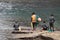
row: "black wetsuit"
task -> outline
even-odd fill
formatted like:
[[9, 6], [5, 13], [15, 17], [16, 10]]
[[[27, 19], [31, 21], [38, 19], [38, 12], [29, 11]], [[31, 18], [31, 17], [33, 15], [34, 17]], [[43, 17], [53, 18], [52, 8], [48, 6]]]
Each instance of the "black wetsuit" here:
[[13, 25], [14, 29], [15, 30], [19, 30], [18, 27], [19, 29], [19, 25], [20, 24], [16, 23]]
[[54, 24], [55, 20], [54, 17], [50, 17], [49, 20], [50, 30], [53, 30], [54, 32]]

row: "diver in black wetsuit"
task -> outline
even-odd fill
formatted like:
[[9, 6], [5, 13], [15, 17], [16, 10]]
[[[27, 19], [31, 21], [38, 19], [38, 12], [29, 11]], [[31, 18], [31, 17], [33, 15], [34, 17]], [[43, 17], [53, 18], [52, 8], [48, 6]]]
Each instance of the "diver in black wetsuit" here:
[[54, 21], [55, 23], [54, 15], [52, 13], [49, 18], [49, 27], [50, 25], [49, 29], [53, 31], [54, 31]]
[[14, 30], [19, 30], [18, 27], [19, 29], [19, 25], [17, 21], [16, 21], [14, 25], [13, 24]]

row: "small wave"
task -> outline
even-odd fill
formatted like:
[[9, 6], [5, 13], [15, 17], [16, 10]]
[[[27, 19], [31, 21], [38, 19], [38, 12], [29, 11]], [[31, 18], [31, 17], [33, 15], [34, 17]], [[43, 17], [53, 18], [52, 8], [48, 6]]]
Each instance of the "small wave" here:
[[12, 8], [12, 4], [8, 3], [0, 2], [0, 9], [6, 9], [11, 10]]

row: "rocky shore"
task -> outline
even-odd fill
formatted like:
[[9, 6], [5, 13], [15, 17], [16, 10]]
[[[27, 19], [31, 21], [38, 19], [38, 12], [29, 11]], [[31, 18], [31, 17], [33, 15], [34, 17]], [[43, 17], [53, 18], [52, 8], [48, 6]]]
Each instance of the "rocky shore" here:
[[[30, 37], [24, 38], [16, 38], [14, 39], [15, 38], [10, 38], [7, 40], [60, 40], [60, 31], [50, 32], [46, 31], [42, 31], [41, 34], [35, 37], [32, 37], [28, 38]], [[28, 36], [27, 34], [26, 36]], [[37, 31], [37, 33], [38, 33], [38, 32]], [[10, 34], [10, 36], [11, 36], [11, 35]], [[21, 35], [20, 34], [20, 36], [21, 36]], [[17, 37], [18, 37], [18, 36], [17, 35]]]

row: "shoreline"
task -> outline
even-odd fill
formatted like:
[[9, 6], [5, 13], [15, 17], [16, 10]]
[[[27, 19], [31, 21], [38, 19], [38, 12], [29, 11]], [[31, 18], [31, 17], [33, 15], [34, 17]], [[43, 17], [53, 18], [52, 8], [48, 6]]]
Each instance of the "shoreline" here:
[[[39, 37], [37, 37], [35, 40], [39, 39], [38, 40], [41, 39], [42, 40], [46, 39], [47, 40], [47, 37], [49, 40], [52, 40], [52, 39], [60, 39], [59, 37], [60, 37], [60, 31], [54, 31], [54, 32], [46, 32], [46, 33], [41, 34]], [[4, 40], [6, 39], [7, 40], [7, 37], [11, 36], [11, 33], [13, 31], [13, 29], [5, 29], [5, 30], [0, 30], [0, 35], [2, 35], [2, 40], [4, 38]], [[17, 40], [20, 40], [20, 39], [17, 39]], [[43, 30], [42, 32], [44, 32]], [[1, 37], [0, 38], [1, 38]], [[55, 37], [55, 38], [54, 38]], [[57, 37], [57, 38], [56, 38]], [[42, 39], [41, 38], [42, 38]], [[10, 40], [11, 40], [11, 39]], [[23, 40], [23, 39], [22, 39]], [[25, 39], [24, 39], [25, 40]]]

